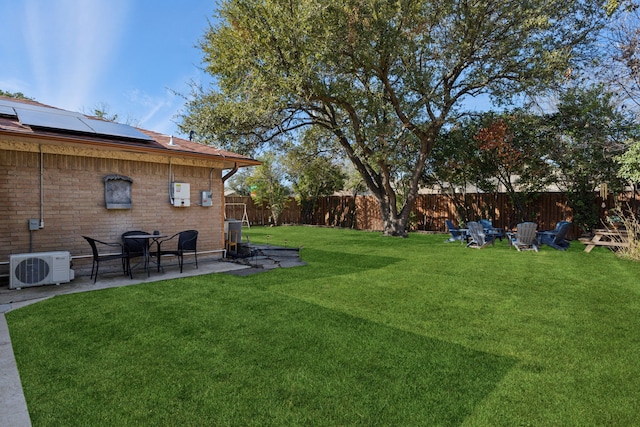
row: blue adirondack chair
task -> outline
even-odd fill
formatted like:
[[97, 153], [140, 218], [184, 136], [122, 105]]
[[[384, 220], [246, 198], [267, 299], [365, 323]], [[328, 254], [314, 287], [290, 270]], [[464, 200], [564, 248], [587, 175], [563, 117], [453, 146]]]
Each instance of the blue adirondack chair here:
[[486, 235], [491, 235], [494, 240], [497, 238], [499, 238], [501, 242], [504, 236], [504, 232], [502, 228], [494, 228], [491, 221], [487, 219], [482, 219], [478, 221], [483, 227]]
[[557, 224], [555, 229], [552, 231], [548, 231], [539, 233], [539, 239], [541, 244], [545, 244], [559, 250], [566, 250], [570, 246], [570, 242], [566, 238], [568, 232], [571, 226], [570, 222], [562, 221]]
[[448, 230], [451, 234], [451, 237], [444, 242], [450, 242], [459, 241], [461, 242], [466, 239], [466, 233], [455, 226], [451, 220], [447, 219], [445, 222]]

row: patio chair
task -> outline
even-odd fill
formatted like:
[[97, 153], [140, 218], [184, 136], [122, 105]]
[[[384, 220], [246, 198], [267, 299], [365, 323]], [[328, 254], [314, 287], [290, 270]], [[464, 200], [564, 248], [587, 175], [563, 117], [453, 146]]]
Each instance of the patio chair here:
[[551, 232], [545, 232], [539, 233], [539, 239], [541, 244], [545, 244], [559, 250], [566, 250], [570, 246], [570, 242], [566, 238], [568, 232], [571, 226], [570, 222], [562, 221], [557, 224], [555, 229]]
[[483, 248], [489, 244], [495, 244], [495, 241], [492, 236], [487, 236], [483, 227], [481, 223], [470, 221], [467, 225], [471, 239], [467, 246], [468, 247], [476, 248], [480, 249]]
[[455, 226], [451, 220], [447, 219], [445, 221], [447, 228], [447, 230], [451, 233], [451, 237], [444, 242], [447, 242], [462, 241], [466, 239], [466, 233]]
[[142, 257], [144, 260], [144, 267], [147, 268], [150, 241], [147, 239], [139, 239], [125, 238], [129, 235], [150, 235], [150, 233], [143, 231], [139, 231], [127, 231], [121, 235], [125, 254], [127, 255], [128, 271], [131, 279], [132, 277], [133, 279], [131, 263], [131, 259]]
[[499, 238], [501, 242], [504, 236], [504, 232], [502, 228], [494, 228], [491, 221], [487, 219], [481, 219], [478, 221], [483, 227], [486, 235], [491, 235], [492, 237], [495, 242], [495, 238]]
[[[128, 269], [128, 258], [121, 243], [113, 243], [101, 241], [87, 236], [83, 236], [91, 246], [92, 252], [92, 269], [90, 278], [94, 278], [94, 283], [96, 283], [99, 270], [100, 262], [103, 262], [115, 260], [120, 260], [123, 268], [123, 274], [127, 275]], [[101, 254], [101, 249], [104, 252]]]
[[533, 250], [538, 251], [537, 234], [536, 235], [537, 224], [532, 222], [525, 222], [517, 224], [517, 228], [515, 234], [511, 236], [510, 241], [511, 245], [515, 247], [518, 251], [529, 250]]
[[[197, 248], [196, 250], [197, 243], [198, 231], [194, 230], [186, 230], [175, 234], [168, 238], [158, 242], [158, 255], [159, 259], [163, 255], [173, 255], [177, 256], [180, 270], [182, 274], [184, 261], [183, 258], [185, 253], [193, 253], [195, 257], [195, 262], [196, 268], [198, 268], [197, 255]], [[162, 249], [162, 244], [170, 241], [177, 237], [177, 248], [173, 250], [168, 250]], [[161, 266], [159, 261], [158, 264], [158, 271], [160, 271]]]
[[570, 222], [566, 221], [560, 221], [558, 222], [557, 222], [554, 229], [552, 230], [541, 231], [537, 233], [539, 237], [544, 236], [555, 236], [560, 231], [561, 227], [565, 224], [571, 224]]

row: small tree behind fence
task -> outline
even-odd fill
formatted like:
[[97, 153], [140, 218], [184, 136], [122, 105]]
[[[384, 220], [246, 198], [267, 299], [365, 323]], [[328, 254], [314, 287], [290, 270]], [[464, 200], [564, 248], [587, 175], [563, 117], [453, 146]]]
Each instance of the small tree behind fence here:
[[[256, 205], [250, 196], [225, 196], [225, 219], [232, 219], [241, 220], [243, 215], [244, 209], [243, 204], [246, 205], [246, 212], [250, 225], [259, 225], [263, 226], [272, 224], [271, 219], [271, 214], [266, 204], [260, 205]], [[280, 224], [301, 224], [301, 213], [296, 201], [294, 198], [290, 198], [285, 207], [281, 215], [280, 220]]]
[[[507, 194], [472, 193], [456, 197], [464, 198], [464, 203], [475, 216], [471, 218], [460, 218], [454, 203], [449, 196], [438, 194], [422, 194], [417, 199], [410, 220], [411, 231], [447, 232], [445, 220], [450, 219], [457, 223], [484, 218], [492, 220], [494, 227], [513, 229], [520, 221], [532, 221], [537, 223], [540, 230], [553, 228], [558, 221], [566, 220], [572, 221], [573, 213], [567, 202], [567, 197], [561, 193], [542, 193], [527, 203], [526, 218], [515, 218]], [[378, 201], [372, 196], [330, 196], [318, 199], [313, 215], [306, 215], [306, 224], [377, 231], [381, 231], [383, 227]], [[269, 212], [266, 206], [256, 206], [250, 196], [227, 196], [224, 201], [229, 204], [225, 209], [226, 218], [241, 220], [243, 213], [242, 203], [246, 204], [247, 215], [251, 225], [271, 225]], [[637, 214], [637, 207], [640, 203], [640, 198], [630, 193], [617, 196], [610, 195], [604, 201], [598, 194], [594, 194], [594, 200], [600, 210], [601, 224], [605, 225], [607, 215], [617, 204], [631, 202]], [[302, 210], [293, 197], [287, 204], [280, 220], [280, 224], [304, 224]], [[574, 224], [569, 237], [578, 238], [582, 232], [579, 224]]]

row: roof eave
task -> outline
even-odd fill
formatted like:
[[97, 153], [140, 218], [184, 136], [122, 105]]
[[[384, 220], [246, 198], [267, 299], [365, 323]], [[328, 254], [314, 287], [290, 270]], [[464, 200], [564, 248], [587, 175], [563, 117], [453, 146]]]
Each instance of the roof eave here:
[[29, 132], [0, 129], [0, 135], [12, 136], [31, 140], [35, 143], [47, 143], [59, 145], [71, 145], [104, 150], [110, 150], [140, 154], [160, 155], [170, 157], [176, 157], [188, 159], [213, 160], [223, 163], [223, 169], [230, 169], [236, 167], [246, 167], [259, 165], [262, 163], [257, 160], [242, 156], [219, 155], [193, 152], [176, 149], [169, 149], [162, 147], [147, 147], [128, 141], [123, 141], [113, 142], [108, 140], [92, 138], [85, 138], [81, 136], [69, 135], [58, 135], [42, 133], [36, 134]]

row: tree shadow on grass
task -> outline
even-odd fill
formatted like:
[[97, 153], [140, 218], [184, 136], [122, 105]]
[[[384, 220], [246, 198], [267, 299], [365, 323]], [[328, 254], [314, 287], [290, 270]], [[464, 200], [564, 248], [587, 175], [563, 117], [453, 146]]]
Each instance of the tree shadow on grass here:
[[[288, 327], [282, 313], [268, 322], [269, 329], [275, 327], [282, 332], [277, 338], [263, 343], [258, 351], [262, 354], [281, 355], [281, 368], [275, 374], [274, 382], [278, 385], [269, 395], [284, 399], [300, 410], [297, 414], [281, 414], [286, 418], [305, 419], [304, 424], [323, 425], [458, 425], [472, 413], [475, 406], [485, 399], [518, 361], [512, 359], [469, 349], [458, 345], [400, 330], [319, 306], [299, 301], [290, 301], [290, 306], [296, 309], [289, 314], [296, 317], [297, 327]], [[246, 364], [255, 363], [258, 355], [245, 348]], [[262, 327], [257, 326], [256, 335], [267, 333]], [[283, 403], [275, 400], [270, 403], [276, 407]], [[302, 331], [299, 325], [307, 325]]]
[[14, 344], [34, 425], [52, 416], [61, 422], [98, 426], [108, 420], [118, 420], [119, 425], [161, 425], [169, 420], [175, 425], [229, 425], [263, 426], [288, 425], [334, 426], [339, 425], [459, 425], [492, 392], [517, 361], [415, 334], [282, 295], [246, 286], [216, 286], [206, 293], [176, 297], [170, 287], [154, 285], [60, 297], [10, 313]]
[[353, 273], [362, 270], [371, 270], [384, 268], [404, 260], [399, 258], [385, 256], [357, 254], [341, 252], [328, 251], [313, 249], [304, 249], [303, 258], [311, 267], [317, 270], [315, 277], [329, 277], [335, 275], [340, 275]]

